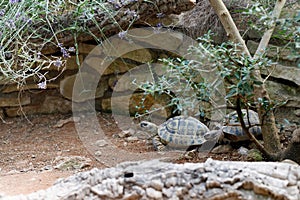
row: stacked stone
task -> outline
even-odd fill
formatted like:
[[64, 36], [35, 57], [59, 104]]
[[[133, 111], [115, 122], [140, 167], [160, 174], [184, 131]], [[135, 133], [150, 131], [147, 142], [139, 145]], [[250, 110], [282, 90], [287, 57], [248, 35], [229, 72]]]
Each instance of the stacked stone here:
[[[78, 105], [81, 110], [85, 110], [89, 109], [86, 102], [96, 99], [95, 104], [96, 108], [104, 112], [112, 112], [111, 102], [114, 102], [114, 109], [124, 113], [129, 112], [132, 116], [137, 112], [158, 108], [161, 104], [165, 105], [168, 100], [166, 96], [158, 98], [151, 96], [144, 96], [141, 91], [131, 91], [134, 86], [118, 84], [120, 80], [128, 79], [127, 83], [132, 82], [127, 72], [143, 64], [150, 63], [159, 63], [158, 58], [165, 58], [170, 56], [170, 52], [182, 51], [184, 40], [184, 34], [174, 34], [168, 33], [165, 38], [155, 38], [154, 32], [148, 29], [141, 33], [147, 35], [154, 35], [151, 45], [146, 37], [138, 37], [134, 38], [139, 41], [135, 46], [136, 50], [124, 49], [129, 53], [119, 55], [106, 51], [97, 51], [97, 45], [83, 42], [79, 43], [79, 57], [72, 56], [68, 59], [64, 68], [58, 68], [53, 66], [48, 69], [49, 80], [61, 73], [62, 73], [55, 81], [48, 83], [46, 89], [39, 89], [37, 84], [29, 80], [25, 86], [20, 88], [15, 84], [8, 84], [0, 79], [0, 117], [2, 118], [6, 116], [10, 117], [19, 116], [24, 114], [61, 113], [68, 113], [72, 112], [72, 103]], [[276, 109], [275, 115], [278, 122], [283, 123], [285, 118], [291, 122], [299, 122], [300, 114], [300, 70], [297, 66], [297, 60], [291, 56], [291, 50], [277, 44], [278, 45], [271, 44], [266, 56], [277, 59], [278, 64], [262, 71], [263, 76], [270, 78], [266, 82], [266, 86], [272, 99], [281, 100], [287, 103], [281, 107]], [[80, 75], [86, 82], [79, 87], [74, 87], [74, 85], [79, 68], [83, 66], [94, 65], [90, 63], [101, 63], [106, 62], [108, 57], [114, 60], [104, 71], [100, 73], [101, 77], [95, 88], [87, 89], [98, 78], [95, 74], [100, 72], [94, 66], [84, 67], [91, 70], [83, 70]], [[250, 31], [246, 33], [248, 38], [247, 44], [251, 53], [255, 52], [258, 45], [257, 41], [262, 35]], [[192, 24], [182, 24], [178, 17], [173, 16], [166, 16], [168, 25], [172, 24], [184, 29]], [[118, 48], [123, 46], [127, 48], [132, 48], [125, 44], [126, 40], [116, 37], [111, 39], [110, 45]], [[191, 11], [179, 18], [191, 17], [194, 15], [198, 19], [198, 13]], [[158, 115], [169, 116], [172, 110], [165, 110]], [[156, 47], [170, 47], [162, 51], [154, 50]], [[154, 21], [147, 19], [147, 24], [155, 24], [157, 21], [156, 17]], [[124, 107], [124, 102], [128, 102], [128, 107]], [[142, 103], [145, 108], [137, 108]], [[143, 47], [152, 45], [153, 49]], [[157, 74], [161, 73], [158, 68]], [[202, 26], [196, 26], [198, 29]]]

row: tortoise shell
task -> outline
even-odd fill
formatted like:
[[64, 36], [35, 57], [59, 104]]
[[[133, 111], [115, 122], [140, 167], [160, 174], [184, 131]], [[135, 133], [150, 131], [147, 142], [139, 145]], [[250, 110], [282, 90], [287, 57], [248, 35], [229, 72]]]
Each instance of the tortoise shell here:
[[[240, 141], [249, 140], [249, 138], [245, 132], [243, 131], [237, 115], [236, 111], [230, 113], [226, 116], [226, 120], [222, 129], [223, 132], [228, 139], [235, 141]], [[243, 115], [243, 119], [247, 127], [251, 126], [249, 130], [249, 132], [253, 134], [255, 136], [261, 135], [261, 131], [260, 122], [259, 118], [258, 113], [252, 110], [248, 110], [248, 114], [246, 108], [242, 110]], [[248, 119], [248, 115], [249, 113], [249, 121]]]
[[196, 119], [192, 117], [176, 116], [178, 117], [171, 118], [162, 124], [158, 127], [158, 133], [159, 137], [167, 143], [172, 146], [185, 146], [198, 145], [203, 144], [206, 140], [204, 136], [209, 130], [207, 126]]

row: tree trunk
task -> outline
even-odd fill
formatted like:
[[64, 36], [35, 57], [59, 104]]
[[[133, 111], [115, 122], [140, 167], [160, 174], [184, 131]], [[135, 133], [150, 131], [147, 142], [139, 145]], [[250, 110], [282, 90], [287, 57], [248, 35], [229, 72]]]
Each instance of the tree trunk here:
[[[258, 111], [262, 125], [263, 138], [265, 142], [265, 148], [269, 151], [275, 153], [279, 151], [280, 149], [280, 140], [278, 134], [278, 130], [276, 126], [275, 121], [274, 113], [271, 111], [267, 111], [263, 108], [261, 104], [258, 104]], [[265, 86], [261, 77], [260, 69], [256, 68], [253, 73], [254, 77], [260, 82], [263, 84], [259, 85], [255, 84], [254, 87], [254, 91], [255, 99], [257, 100], [260, 98], [269, 102], [270, 102], [270, 98], [266, 90]], [[253, 59], [257, 59], [262, 55], [266, 48], [268, 44], [272, 34], [275, 28], [275, 21], [273, 25], [269, 30], [265, 32], [261, 40], [256, 52]], [[278, 19], [280, 15], [282, 9], [286, 1], [287, 0], [278, 0], [273, 11], [272, 17], [275, 19]]]
[[[263, 138], [265, 142], [265, 147], [268, 152], [274, 153], [280, 151], [280, 142], [273, 112], [271, 111], [266, 111], [259, 103], [258, 107], [258, 111], [261, 123], [262, 128]], [[227, 9], [222, 0], [210, 0], [211, 6], [213, 7], [225, 29], [230, 40], [236, 43], [241, 44], [241, 49], [243, 53], [247, 56], [251, 57], [251, 55], [235, 24], [232, 19], [230, 14]], [[261, 75], [260, 71], [257, 67], [253, 72], [253, 75], [258, 83], [262, 84], [254, 84], [254, 94], [256, 100], [263, 99], [270, 102], [270, 98], [265, 88]], [[267, 31], [264, 35], [261, 41], [258, 49], [254, 57], [256, 59], [264, 52], [266, 47], [273, 32], [275, 26]], [[274, 19], [278, 18], [282, 8], [285, 3], [285, 0], [278, 0], [273, 13]]]

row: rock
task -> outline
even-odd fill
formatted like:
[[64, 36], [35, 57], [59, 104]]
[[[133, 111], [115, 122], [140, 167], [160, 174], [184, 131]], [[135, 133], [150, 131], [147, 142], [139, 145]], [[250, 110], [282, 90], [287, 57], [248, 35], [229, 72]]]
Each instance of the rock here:
[[164, 109], [166, 108], [162, 108], [163, 105], [167, 105], [167, 96], [161, 96], [161, 98], [154, 98], [153, 96], [149, 95], [148, 94], [145, 98], [145, 95], [141, 93], [134, 93], [130, 95], [126, 95], [126, 93], [121, 93], [110, 98], [106, 98], [102, 100], [101, 107], [102, 105], [102, 111], [107, 112], [112, 112], [115, 114], [127, 115], [129, 113], [130, 115], [134, 115], [137, 113], [145, 113], [146, 110], [150, 111], [157, 108], [158, 104], [161, 109], [162, 110], [158, 110], [157, 115], [166, 118], [171, 115], [171, 111], [170, 108]]
[[101, 151], [97, 151], [93, 154], [97, 157], [98, 157], [102, 155], [102, 152]]
[[[19, 107], [11, 108], [5, 108], [5, 111], [8, 117], [13, 117], [20, 116], [24, 114], [29, 115], [36, 114], [40, 114], [61, 113], [71, 113], [72, 111], [72, 102], [69, 101], [61, 97], [46, 95], [42, 102], [38, 104], [25, 106], [22, 107], [21, 111]], [[84, 106], [81, 106], [81, 109], [85, 110]]]
[[[83, 43], [81, 43], [83, 42], [79, 43], [78, 48], [79, 54], [86, 54], [93, 53], [94, 55], [99, 56], [100, 54], [100, 50], [99, 45], [95, 45]], [[99, 52], [99, 54], [94, 54], [98, 52]], [[98, 49], [96, 48], [99, 48], [99, 51], [97, 51]]]
[[69, 118], [60, 120], [52, 127], [56, 128], [60, 128], [64, 126], [66, 124], [72, 122], [79, 122], [80, 120], [80, 118], [78, 117], [71, 117]]
[[276, 82], [272, 81], [266, 81], [265, 83], [266, 87], [271, 99], [275, 99], [278, 101], [284, 101], [288, 102], [283, 106], [288, 107], [300, 108], [300, 98], [299, 100], [300, 92], [300, 88], [295, 87], [291, 87], [287, 85], [280, 84]]
[[136, 65], [129, 62], [125, 62], [124, 59], [119, 58], [115, 57], [109, 58], [110, 57], [92, 56], [88, 56], [84, 61], [84, 65], [86, 65], [94, 69], [98, 72], [101, 77], [107, 75], [112, 75], [121, 74], [126, 72], [130, 69], [136, 67]]
[[91, 166], [91, 160], [88, 158], [83, 157], [79, 156], [67, 156], [69, 157], [57, 156], [53, 162], [55, 164], [54, 168], [57, 169], [66, 171], [67, 170], [82, 169], [86, 167]]
[[103, 147], [108, 145], [108, 142], [105, 140], [97, 140], [95, 144], [95, 145], [99, 147]]
[[211, 150], [213, 151], [210, 152], [217, 154], [224, 153], [228, 153], [232, 151], [233, 149], [231, 145], [229, 144], [225, 145], [220, 145], [218, 146]]
[[162, 191], [164, 184], [159, 180], [153, 180], [150, 184], [149, 186], [153, 188], [158, 191]]
[[300, 109], [298, 109], [294, 111], [294, 114], [298, 117], [300, 117]]
[[[9, 93], [22, 91], [29, 90], [37, 89], [40, 90], [40, 89], [37, 84], [28, 83], [28, 84], [21, 86], [20, 87], [16, 84], [12, 84], [6, 85], [4, 89], [3, 88], [2, 93]], [[54, 83], [47, 83], [47, 89], [54, 89], [59, 88], [59, 85]]]
[[93, 169], [89, 171], [78, 173], [65, 179], [61, 179], [48, 189], [30, 194], [3, 198], [8, 199], [25, 199], [29, 200], [38, 199], [74, 199], [99, 199], [100, 197], [104, 199], [129, 199], [132, 197], [139, 199], [246, 199], [283, 199], [296, 200], [300, 199], [300, 190], [299, 186], [300, 176], [300, 166], [294, 164], [278, 162], [250, 162], [228, 161], [216, 161], [208, 158], [205, 163], [195, 163], [175, 164], [154, 160], [134, 162], [127, 162], [119, 164], [115, 167], [103, 169]]
[[285, 163], [296, 165], [300, 166], [299, 165], [299, 164], [292, 160], [288, 159], [285, 159], [280, 162]]
[[144, 43], [141, 44], [148, 43], [143, 46], [150, 47], [158, 47], [158, 49], [162, 49], [170, 51], [178, 49], [178, 47], [182, 44], [184, 35], [183, 33], [175, 32], [159, 32], [155, 33], [152, 28], [144, 28], [142, 29], [134, 29], [130, 30], [130, 34], [129, 38], [136, 41], [140, 41]]
[[129, 62], [125, 62], [124, 59], [119, 58], [115, 58], [112, 63], [107, 67], [102, 75], [110, 75], [114, 74], [115, 75], [124, 73], [133, 68], [137, 66], [136, 65]]
[[102, 48], [105, 55], [110, 57], [125, 58], [133, 60], [138, 62], [145, 63], [150, 62], [154, 59], [150, 51], [143, 46], [138, 45], [140, 44], [134, 43], [129, 43], [128, 41], [120, 39], [120, 38], [115, 37], [104, 43], [103, 44]]
[[162, 193], [161, 192], [156, 190], [152, 188], [147, 188], [146, 191], [146, 193], [149, 198], [157, 199], [159, 199], [157, 200], [162, 199]]
[[139, 140], [139, 138], [135, 136], [129, 136], [131, 137], [127, 137], [125, 140], [128, 142], [134, 142]]
[[[72, 56], [66, 60], [66, 62], [65, 66], [67, 70], [78, 70], [81, 66], [82, 63], [84, 59], [83, 60], [83, 55], [81, 54], [79, 54], [78, 57], [77, 59], [76, 57], [77, 56]], [[79, 63], [79, 65], [78, 67], [77, 60], [78, 59]]]
[[[286, 47], [282, 47], [274, 45], [269, 44], [267, 52], [266, 52], [268, 57], [274, 58], [278, 58], [279, 57], [280, 59], [289, 61], [294, 62], [296, 61], [296, 58], [291, 57], [290, 55], [292, 55], [292, 49], [290, 49]], [[251, 54], [254, 54], [256, 51], [259, 44], [258, 43], [251, 40], [250, 39], [247, 43], [247, 46]]]
[[261, 71], [263, 75], [269, 75], [270, 73], [270, 76], [275, 78], [287, 80], [292, 82], [299, 86], [300, 86], [300, 68], [295, 67], [285, 66], [278, 64], [277, 65], [269, 67], [267, 71], [266, 69]]
[[114, 90], [114, 92], [134, 91], [139, 88], [135, 85], [134, 84], [133, 82], [141, 83], [143, 82], [150, 81], [151, 77], [146, 71], [141, 71], [143, 72], [139, 73], [135, 71], [131, 71], [127, 73], [117, 77], [115, 76], [111, 76], [109, 79], [108, 84], [110, 87], [110, 88]]
[[26, 95], [20, 95], [20, 96], [16, 93], [14, 94], [0, 95], [4, 97], [0, 97], [0, 107], [17, 107], [21, 106], [28, 105], [31, 103], [31, 99], [30, 96]]
[[249, 150], [246, 148], [241, 146], [238, 150], [238, 152], [239, 154], [244, 156], [247, 155], [248, 155]]
[[130, 129], [128, 130], [125, 130], [123, 131], [118, 134], [118, 137], [123, 138], [131, 136], [135, 133], [129, 130], [132, 130]]
[[106, 81], [100, 81], [100, 83], [98, 83], [98, 79], [95, 75], [82, 72], [82, 73], [69, 76], [60, 81], [60, 93], [66, 98], [75, 102], [83, 102], [87, 100], [98, 98], [103, 96], [104, 92], [108, 89], [108, 86]]

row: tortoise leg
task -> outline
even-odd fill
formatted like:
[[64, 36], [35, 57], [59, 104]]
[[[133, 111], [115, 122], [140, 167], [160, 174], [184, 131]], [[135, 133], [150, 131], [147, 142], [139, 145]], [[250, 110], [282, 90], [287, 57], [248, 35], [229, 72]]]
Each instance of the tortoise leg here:
[[196, 157], [197, 157], [199, 150], [199, 148], [202, 146], [200, 145], [192, 145], [188, 147], [183, 155], [183, 156], [185, 159], [189, 159], [190, 160], [195, 158]]
[[158, 151], [165, 151], [166, 149], [166, 144], [163, 140], [162, 142], [161, 138], [157, 135], [153, 137], [152, 142], [155, 150]]

